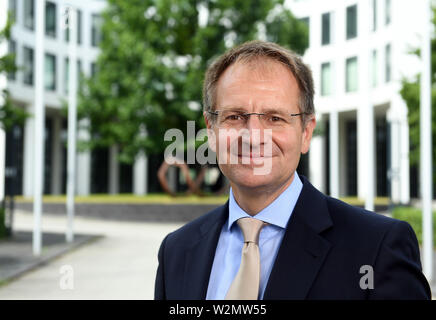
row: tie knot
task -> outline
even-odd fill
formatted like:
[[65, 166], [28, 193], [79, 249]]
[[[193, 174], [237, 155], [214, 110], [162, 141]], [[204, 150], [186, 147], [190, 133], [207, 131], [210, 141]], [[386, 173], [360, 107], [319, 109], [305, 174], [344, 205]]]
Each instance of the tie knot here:
[[266, 223], [260, 220], [253, 218], [242, 218], [237, 220], [237, 223], [241, 229], [244, 236], [244, 242], [252, 242], [258, 244], [259, 236], [261, 228], [266, 224]]

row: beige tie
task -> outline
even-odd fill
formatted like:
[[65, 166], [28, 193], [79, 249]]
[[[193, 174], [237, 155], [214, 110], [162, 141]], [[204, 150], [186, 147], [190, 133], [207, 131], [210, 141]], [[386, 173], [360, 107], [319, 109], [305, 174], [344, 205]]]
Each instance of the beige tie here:
[[237, 222], [243, 233], [244, 237], [244, 245], [242, 251], [240, 268], [227, 293], [225, 299], [228, 300], [257, 300], [258, 298], [260, 278], [260, 254], [258, 244], [260, 230], [266, 223], [260, 220], [252, 218], [240, 218]]

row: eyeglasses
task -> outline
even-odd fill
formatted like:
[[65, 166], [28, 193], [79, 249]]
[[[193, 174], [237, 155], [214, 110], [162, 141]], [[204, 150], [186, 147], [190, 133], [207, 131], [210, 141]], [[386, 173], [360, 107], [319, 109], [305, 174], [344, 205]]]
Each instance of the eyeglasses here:
[[208, 111], [208, 113], [215, 117], [216, 122], [219, 127], [230, 128], [241, 128], [245, 127], [247, 123], [250, 116], [254, 115], [258, 116], [263, 128], [268, 129], [284, 129], [294, 125], [295, 121], [294, 122], [295, 117], [303, 115], [308, 115], [310, 114], [305, 112], [297, 113], [290, 113], [292, 114], [284, 113], [279, 111], [275, 111], [263, 113], [250, 113], [244, 112], [240, 110], [222, 110]]

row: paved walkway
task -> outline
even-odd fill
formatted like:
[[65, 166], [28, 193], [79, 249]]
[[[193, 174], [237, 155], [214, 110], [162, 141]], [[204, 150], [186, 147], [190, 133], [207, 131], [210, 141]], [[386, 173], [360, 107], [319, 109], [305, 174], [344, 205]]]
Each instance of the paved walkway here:
[[[43, 267], [27, 273], [23, 275], [18, 279], [0, 287], [0, 299], [153, 299], [154, 293], [154, 282], [157, 265], [157, 253], [160, 243], [165, 235], [179, 227], [181, 224], [105, 221], [92, 218], [75, 217], [75, 232], [90, 235], [90, 234], [104, 236], [71, 252], [55, 259]], [[43, 232], [64, 233], [66, 224], [66, 217], [45, 214], [43, 218]], [[32, 214], [21, 211], [17, 211], [14, 217], [15, 231], [31, 231], [33, 224]], [[64, 283], [73, 283], [74, 289], [60, 289]], [[73, 282], [66, 280], [65, 275], [71, 275], [70, 270], [72, 270]]]
[[[75, 220], [75, 231], [77, 235], [76, 245], [81, 245], [78, 249], [59, 256], [42, 267], [29, 271], [15, 280], [0, 286], [0, 300], [5, 299], [153, 299], [154, 293], [154, 283], [157, 264], [157, 251], [162, 240], [165, 235], [181, 226], [184, 223], [131, 222], [111, 221], [79, 216]], [[60, 240], [64, 238], [66, 216], [45, 214], [42, 221], [44, 233], [44, 245], [43, 256], [47, 257], [51, 253], [58, 253], [66, 247]], [[31, 251], [30, 232], [33, 226], [32, 213], [17, 210], [14, 219], [14, 228], [22, 241], [13, 254], [20, 255], [19, 249], [28, 256]], [[74, 288], [70, 289], [61, 288], [65, 281], [66, 269], [72, 277]], [[5, 257], [0, 246], [0, 260]], [[5, 264], [1, 264], [3, 272], [7, 272]], [[433, 293], [436, 292], [435, 282], [433, 284]], [[21, 257], [25, 264], [29, 259]]]

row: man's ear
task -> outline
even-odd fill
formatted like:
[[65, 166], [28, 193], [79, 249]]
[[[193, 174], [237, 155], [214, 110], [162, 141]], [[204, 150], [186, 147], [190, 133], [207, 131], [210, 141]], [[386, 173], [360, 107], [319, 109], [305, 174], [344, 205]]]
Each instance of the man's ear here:
[[309, 150], [310, 146], [310, 142], [313, 135], [313, 132], [316, 126], [316, 120], [315, 116], [312, 116], [307, 122], [305, 125], [303, 132], [302, 139], [302, 145], [301, 152], [302, 154], [306, 154]]
[[203, 114], [207, 130], [208, 140], [209, 147], [210, 147], [212, 151], [216, 153], [216, 146], [217, 140], [216, 142], [216, 137], [215, 133], [212, 128], [212, 124], [210, 120], [207, 116], [207, 112], [203, 112]]
[[203, 112], [203, 115], [207, 129], [210, 129], [211, 128], [211, 124], [209, 118], [208, 120], [207, 112]]

